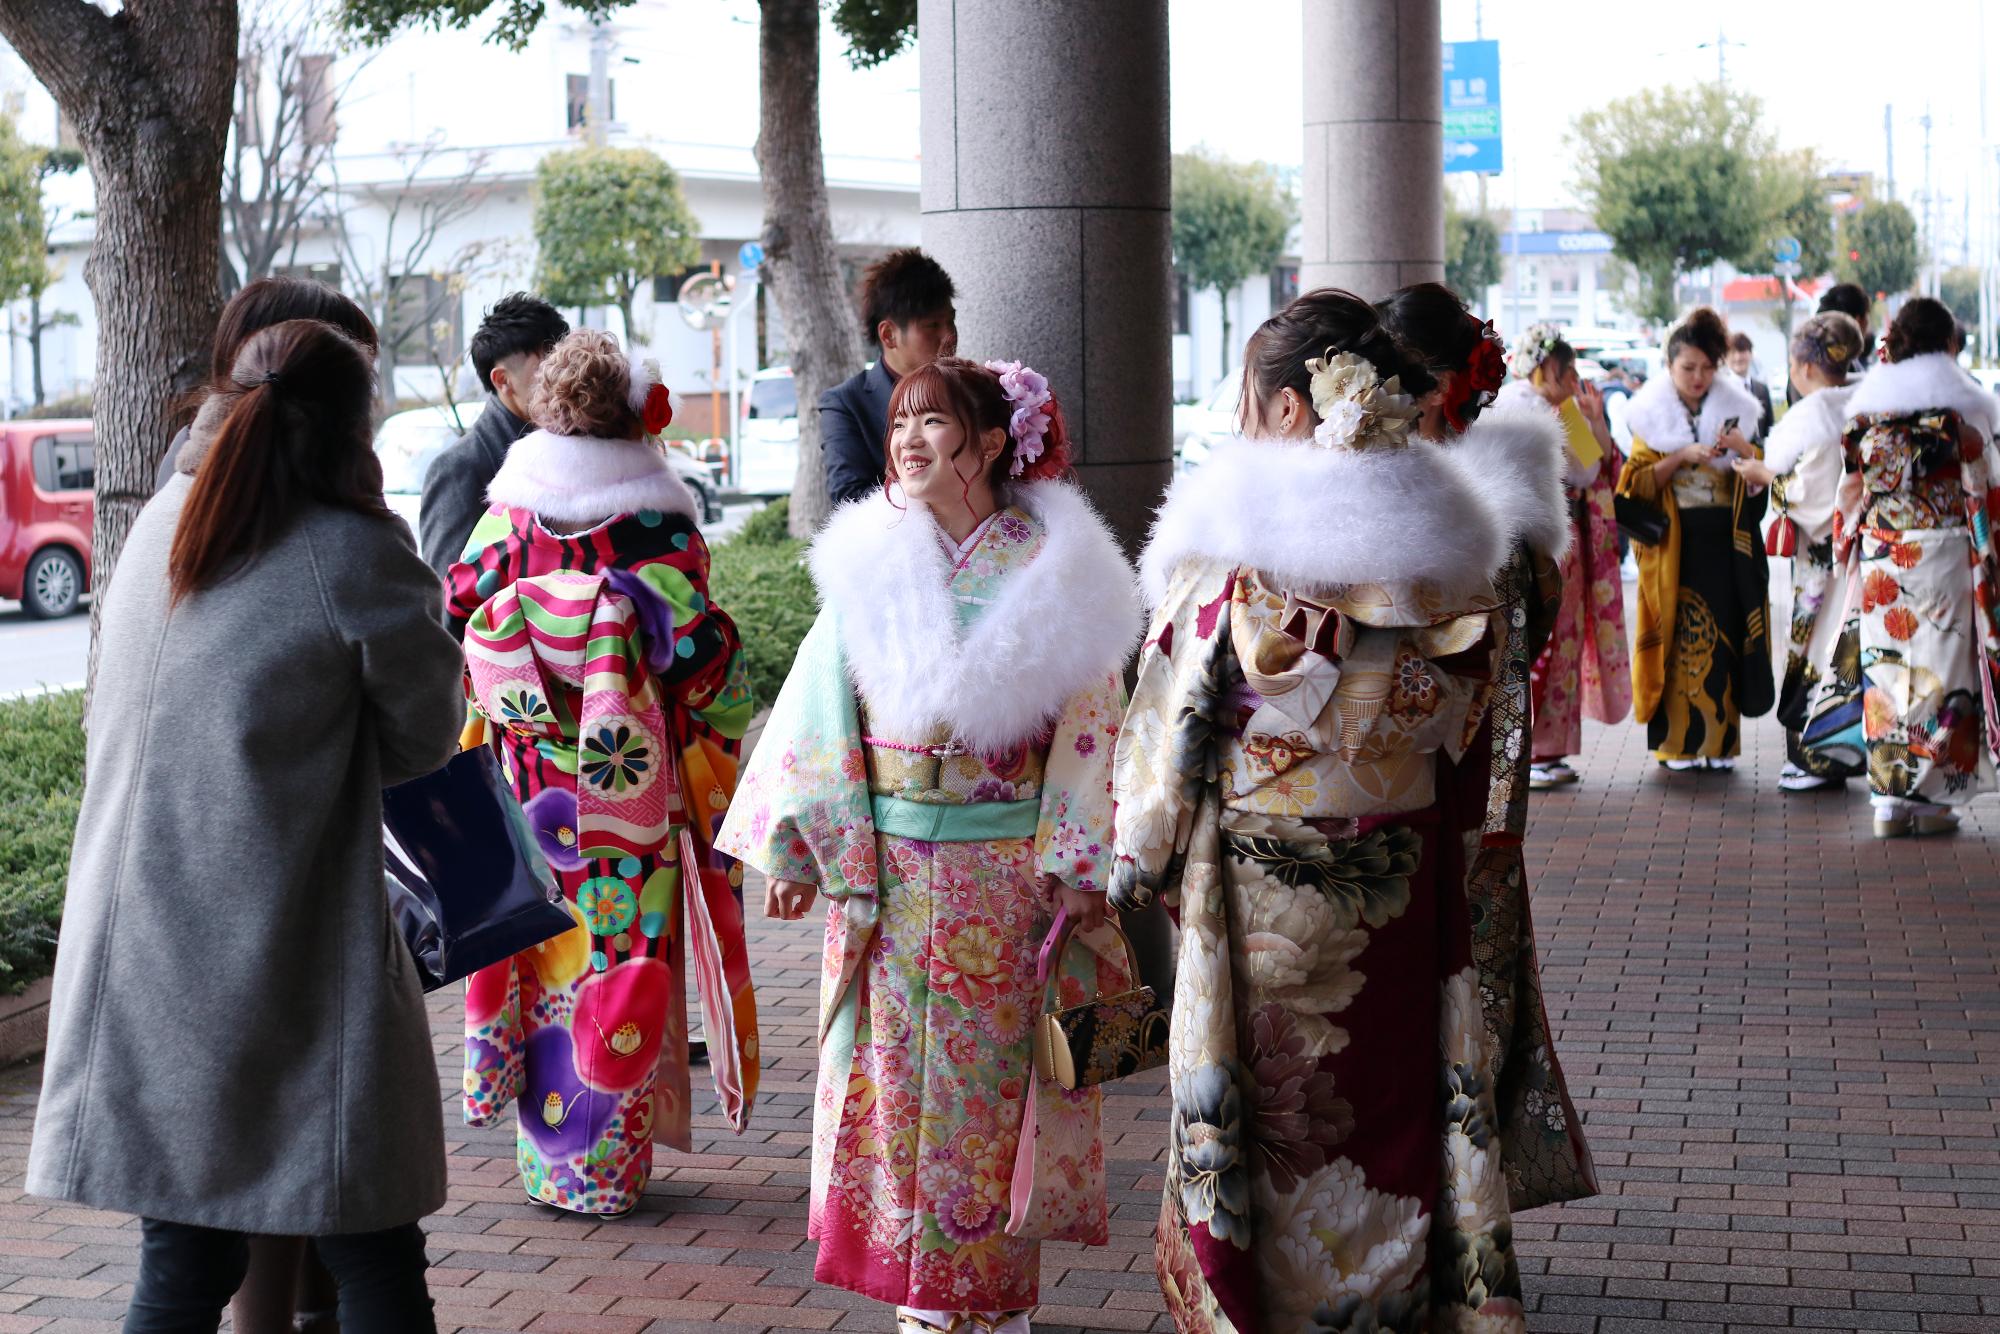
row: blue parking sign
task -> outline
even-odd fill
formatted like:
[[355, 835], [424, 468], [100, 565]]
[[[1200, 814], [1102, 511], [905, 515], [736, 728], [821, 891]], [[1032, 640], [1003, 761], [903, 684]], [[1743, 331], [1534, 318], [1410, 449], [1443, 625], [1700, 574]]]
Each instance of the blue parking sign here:
[[1444, 171], [1498, 173], [1502, 170], [1499, 43], [1491, 40], [1442, 44]]

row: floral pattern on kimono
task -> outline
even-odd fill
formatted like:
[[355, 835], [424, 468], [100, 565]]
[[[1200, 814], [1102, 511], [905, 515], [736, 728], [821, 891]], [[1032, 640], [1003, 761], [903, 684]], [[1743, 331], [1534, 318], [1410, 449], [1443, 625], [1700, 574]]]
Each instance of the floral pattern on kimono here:
[[1993, 753], [2000, 730], [1994, 715], [1995, 682], [2000, 680], [2000, 578], [1991, 526], [1990, 447], [1974, 429], [1961, 436], [1962, 421], [1954, 410], [1856, 417], [1845, 435], [1847, 468], [1861, 475], [1864, 488], [1849, 564], [1858, 594], [1859, 662], [1864, 688], [1862, 715], [1871, 792], [1878, 797], [1956, 805], [1997, 785]]
[[[815, 1279], [889, 1303], [942, 1311], [1007, 1311], [1038, 1303], [1039, 1242], [1008, 1234], [1010, 1189], [1030, 1086], [1034, 1024], [1045, 1003], [1035, 964], [1053, 914], [1037, 880], [1047, 874], [1082, 889], [1101, 889], [1110, 852], [1110, 767], [1120, 728], [1122, 687], [1113, 673], [1069, 699], [1045, 734], [997, 755], [968, 754], [947, 735], [874, 736], [843, 652], [843, 621], [832, 607], [821, 611], [774, 706], [719, 844], [768, 876], [815, 884], [827, 899], [808, 1232], [818, 1243]], [[1108, 1230], [1099, 1092], [1070, 1093], [1035, 1084], [1037, 1122], [1078, 1148], [1038, 1190], [1051, 1220], [1101, 1244]], [[1023, 510], [1005, 509], [949, 573], [961, 630], [973, 624], [1043, 546], [1042, 525]], [[1069, 1005], [1126, 985], [1115, 935], [1074, 938], [1053, 985], [1055, 1003]], [[948, 836], [952, 818], [1029, 809], [1031, 832], [965, 840]], [[882, 832], [875, 812], [886, 803], [936, 816], [944, 833], [934, 838]]]
[[1612, 725], [1629, 715], [1632, 699], [1615, 510], [1617, 459], [1606, 459], [1589, 485], [1577, 493], [1572, 513], [1572, 539], [1561, 561], [1562, 597], [1554, 628], [1533, 669], [1533, 757], [1554, 760], [1581, 752], [1583, 718]]
[[689, 519], [649, 512], [615, 518], [582, 533], [558, 537], [524, 511], [495, 508], [476, 526], [464, 559], [448, 575], [451, 613], [464, 623], [469, 693], [578, 923], [573, 931], [473, 975], [466, 989], [465, 1117], [473, 1125], [491, 1124], [511, 1102], [520, 1102], [517, 1164], [530, 1197], [580, 1213], [616, 1215], [636, 1207], [651, 1173], [653, 1142], [691, 1147], [686, 982], [692, 961], [722, 1107], [736, 1130], [746, 1125], [760, 1070], [757, 1030], [740, 906], [740, 870], [709, 846], [734, 786], [735, 758], [752, 706], [733, 623], [706, 599], [707, 548]]
[[1203, 557], [1182, 562], [1156, 615], [1117, 757], [1119, 817], [1113, 900], [1129, 909], [1160, 895], [1177, 911], [1182, 940], [1169, 1045], [1173, 1112], [1156, 1258], [1170, 1313], [1181, 1332], [1525, 1330], [1494, 1098], [1496, 1050], [1480, 1005], [1458, 832], [1445, 828], [1435, 788], [1439, 756], [1460, 757], [1478, 734], [1490, 681], [1496, 619], [1492, 600], [1450, 604], [1422, 586], [1368, 585], [1305, 594], [1268, 587], [1259, 573]]

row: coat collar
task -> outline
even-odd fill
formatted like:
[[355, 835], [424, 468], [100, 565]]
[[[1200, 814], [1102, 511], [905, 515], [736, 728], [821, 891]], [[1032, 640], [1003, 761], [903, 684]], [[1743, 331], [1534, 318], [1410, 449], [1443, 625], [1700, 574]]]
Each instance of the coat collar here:
[[1367, 583], [1426, 583], [1453, 600], [1490, 591], [1492, 575], [1508, 560], [1512, 540], [1536, 524], [1548, 500], [1531, 486], [1501, 485], [1495, 472], [1477, 467], [1473, 454], [1417, 439], [1404, 449], [1357, 452], [1237, 437], [1218, 446], [1200, 468], [1176, 479], [1158, 513], [1141, 565], [1144, 590], [1157, 606], [1176, 567], [1188, 559], [1204, 558], [1255, 569], [1284, 585], [1321, 589]]
[[[1626, 423], [1634, 437], [1656, 453], [1662, 454], [1697, 442], [1696, 433], [1690, 429], [1688, 414], [1667, 370], [1653, 377], [1633, 395], [1627, 409]], [[1721, 432], [1722, 423], [1733, 416], [1745, 438], [1756, 439], [1762, 407], [1734, 375], [1718, 370], [1698, 415], [1699, 443], [1712, 443]]]
[[1963, 420], [1989, 438], [1994, 434], [2000, 400], [1967, 375], [1947, 353], [1936, 353], [1878, 365], [1863, 378], [1846, 402], [1849, 420], [1865, 415], [1890, 416], [1942, 409], [1955, 410]]
[[646, 511], [679, 515], [698, 522], [698, 511], [692, 496], [673, 470], [662, 448], [647, 442], [559, 436], [537, 429], [515, 442], [488, 488], [488, 499], [503, 506], [529, 511], [543, 520], [562, 525], [590, 525], [615, 516]]
[[1131, 572], [1108, 528], [1073, 483], [1050, 481], [1013, 487], [1010, 499], [1036, 531], [1041, 548], [1004, 576], [998, 592], [970, 624], [961, 627], [952, 563], [930, 511], [916, 502], [904, 509], [879, 492], [841, 507], [815, 541], [809, 561], [823, 600], [834, 613], [848, 672], [866, 704], [873, 729], [894, 737], [920, 739], [941, 726], [984, 755], [1037, 740], [1074, 695], [1121, 671], [1143, 628]]

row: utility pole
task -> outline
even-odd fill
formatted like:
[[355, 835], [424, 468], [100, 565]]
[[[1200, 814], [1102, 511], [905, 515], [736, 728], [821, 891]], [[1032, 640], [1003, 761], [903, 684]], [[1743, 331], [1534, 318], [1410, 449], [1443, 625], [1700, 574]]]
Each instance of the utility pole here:
[[1885, 104], [1883, 123], [1884, 127], [1886, 155], [1886, 199], [1894, 200], [1896, 196], [1895, 183], [1893, 112], [1893, 104]]
[[1924, 184], [1923, 189], [1923, 294], [1935, 298], [1938, 294], [1938, 274], [1935, 259], [1934, 203], [1931, 164], [1931, 133], [1933, 121], [1928, 102], [1925, 113], [1919, 122], [1924, 132], [1923, 151]]
[[1718, 85], [1727, 88], [1727, 81], [1726, 55], [1728, 40], [1722, 28], [1718, 26], [1718, 34], [1716, 44], [1718, 67]]
[[587, 95], [587, 139], [591, 147], [605, 146], [610, 118], [610, 93], [609, 64], [614, 40], [612, 32], [601, 16], [591, 19], [590, 44], [590, 58]]

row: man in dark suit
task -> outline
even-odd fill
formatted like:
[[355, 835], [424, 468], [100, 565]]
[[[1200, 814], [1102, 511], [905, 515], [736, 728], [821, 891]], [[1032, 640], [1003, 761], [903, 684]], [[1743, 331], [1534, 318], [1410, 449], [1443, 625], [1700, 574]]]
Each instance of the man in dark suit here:
[[1760, 440], [1766, 439], [1774, 422], [1774, 409], [1767, 383], [1752, 377], [1754, 345], [1748, 334], [1738, 331], [1731, 336], [1727, 358], [1729, 368], [1741, 379], [1761, 408], [1756, 438]]
[[486, 492], [512, 444], [530, 431], [528, 404], [543, 356], [570, 331], [566, 321], [551, 304], [528, 293], [514, 293], [497, 302], [486, 314], [469, 347], [476, 375], [490, 396], [472, 429], [433, 461], [424, 478], [420, 518], [421, 556], [442, 577], [459, 558], [475, 525], [488, 508]]
[[889, 402], [898, 379], [938, 358], [956, 354], [955, 287], [943, 268], [918, 248], [893, 251], [866, 271], [860, 296], [866, 335], [878, 350], [873, 364], [822, 395], [818, 404], [829, 496], [835, 506], [879, 488], [884, 478]]

